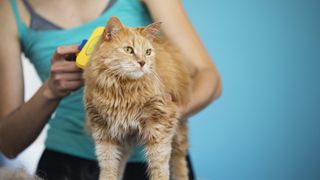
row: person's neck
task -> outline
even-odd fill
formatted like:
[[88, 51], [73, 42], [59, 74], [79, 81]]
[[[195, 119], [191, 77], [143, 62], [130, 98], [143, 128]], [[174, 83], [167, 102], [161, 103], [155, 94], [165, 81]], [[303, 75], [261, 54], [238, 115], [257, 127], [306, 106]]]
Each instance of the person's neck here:
[[99, 17], [109, 2], [111, 0], [101, 0], [93, 2], [89, 0], [67, 0], [69, 1], [61, 0], [48, 1], [38, 0], [28, 0], [32, 6], [35, 11], [43, 17], [57, 25], [61, 27], [66, 29], [74, 27], [81, 25], [98, 17]]

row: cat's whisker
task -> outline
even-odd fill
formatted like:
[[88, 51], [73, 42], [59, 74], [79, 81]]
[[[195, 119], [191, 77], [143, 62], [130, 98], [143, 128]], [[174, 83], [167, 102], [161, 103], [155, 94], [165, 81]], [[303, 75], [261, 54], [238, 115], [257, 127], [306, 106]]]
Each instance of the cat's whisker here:
[[150, 71], [153, 76], [154, 74], [154, 76], [157, 80], [157, 81], [161, 83], [160, 77], [158, 75], [155, 71], [152, 70]]

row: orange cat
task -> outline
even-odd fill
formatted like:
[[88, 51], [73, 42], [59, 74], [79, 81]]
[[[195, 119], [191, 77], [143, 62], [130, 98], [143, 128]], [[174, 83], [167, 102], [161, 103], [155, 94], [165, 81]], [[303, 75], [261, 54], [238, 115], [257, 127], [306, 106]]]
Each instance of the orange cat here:
[[100, 180], [120, 180], [132, 146], [137, 143], [144, 144], [150, 179], [155, 180], [169, 180], [169, 178], [180, 180], [188, 180], [188, 171], [186, 163], [186, 156], [188, 145], [188, 135], [186, 122], [179, 120], [178, 107], [183, 107], [190, 101], [191, 93], [191, 76], [189, 67], [176, 50], [167, 42], [157, 36], [161, 23], [154, 23], [146, 27], [126, 28], [116, 17], [112, 17], [107, 24], [103, 35], [97, 44], [89, 62], [84, 69], [85, 87], [84, 99], [88, 118], [88, 125], [96, 145], [96, 153], [100, 168]]

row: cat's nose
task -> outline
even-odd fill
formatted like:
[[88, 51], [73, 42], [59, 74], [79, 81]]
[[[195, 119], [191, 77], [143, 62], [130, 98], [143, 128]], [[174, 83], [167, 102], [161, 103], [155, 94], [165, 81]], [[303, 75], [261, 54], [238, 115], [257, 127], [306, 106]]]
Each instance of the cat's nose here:
[[138, 62], [142, 68], [145, 64], [145, 61], [138, 61]]

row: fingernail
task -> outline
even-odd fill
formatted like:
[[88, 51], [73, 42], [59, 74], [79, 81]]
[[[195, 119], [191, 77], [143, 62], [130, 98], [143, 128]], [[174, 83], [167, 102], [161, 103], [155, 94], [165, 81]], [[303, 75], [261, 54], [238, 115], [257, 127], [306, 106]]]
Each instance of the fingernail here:
[[57, 53], [60, 54], [61, 54], [61, 47], [58, 47], [57, 49]]

